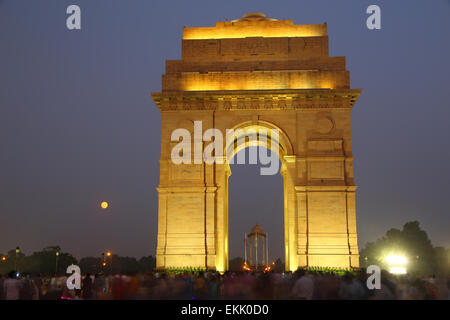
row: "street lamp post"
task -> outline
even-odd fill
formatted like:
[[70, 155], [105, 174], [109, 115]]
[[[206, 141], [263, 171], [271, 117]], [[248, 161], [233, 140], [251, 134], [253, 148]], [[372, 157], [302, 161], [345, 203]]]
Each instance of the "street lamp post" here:
[[110, 259], [109, 263], [110, 265], [110, 269], [109, 267], [110, 271], [110, 275], [111, 274], [113, 273], [112, 264], [112, 253], [109, 251], [107, 251], [106, 254], [107, 258], [109, 258]]
[[102, 260], [101, 264], [102, 268], [101, 267], [102, 272], [103, 274], [105, 270], [104, 269], [105, 265], [106, 267], [105, 257], [105, 253], [102, 253], [101, 256], [102, 256]]
[[59, 273], [58, 272], [58, 263], [59, 253], [60, 255], [59, 251], [56, 251], [55, 256], [55, 274]]
[[17, 265], [18, 256], [19, 252], [20, 254], [20, 249], [18, 245], [15, 250], [15, 271], [17, 271], [18, 263]]

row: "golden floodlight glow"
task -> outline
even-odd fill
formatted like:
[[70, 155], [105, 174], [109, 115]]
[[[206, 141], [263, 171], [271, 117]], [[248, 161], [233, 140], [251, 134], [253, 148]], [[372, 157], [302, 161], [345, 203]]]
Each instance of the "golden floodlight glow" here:
[[106, 209], [108, 206], [108, 202], [104, 201], [101, 203], [101, 208], [104, 209]]
[[407, 260], [405, 256], [392, 254], [386, 257], [386, 261], [389, 265], [389, 271], [391, 274], [395, 274], [399, 275], [402, 274], [406, 274], [407, 272], [406, 268]]
[[249, 78], [247, 80], [243, 74], [240, 79], [238, 74], [233, 78], [212, 82], [207, 75], [184, 75], [181, 85], [180, 85], [183, 91], [215, 91], [238, 90], [265, 90], [288, 89], [334, 89], [336, 87], [332, 81], [314, 81], [309, 75], [303, 76], [302, 80], [298, 77], [305, 72], [300, 72], [297, 74], [293, 74], [289, 77], [282, 78], [281, 76], [279, 77], [280, 81], [274, 81], [275, 76], [261, 73], [258, 81], [254, 81]]
[[408, 262], [407, 261], [405, 256], [395, 255], [390, 255], [386, 257], [386, 261], [391, 265], [404, 265]]
[[407, 272], [405, 267], [390, 267], [389, 272], [392, 274], [406, 274]]
[[242, 38], [251, 37], [318, 37], [327, 35], [327, 28], [326, 24], [312, 25], [295, 25], [292, 20], [278, 20], [269, 18], [261, 13], [252, 13], [244, 15], [241, 19], [228, 22], [217, 22], [215, 27], [196, 27], [183, 29], [183, 40], [218, 39]]
[[324, 36], [325, 32], [317, 27], [313, 26], [310, 28], [295, 28], [298, 26], [293, 26], [285, 25], [287, 26], [282, 26], [278, 29], [270, 29], [265, 26], [258, 26], [256, 27], [252, 26], [237, 28], [184, 28], [183, 39], [186, 40], [218, 39], [242, 38], [251, 37], [313, 37]]
[[109, 258], [111, 256], [111, 252], [108, 251], [106, 254]]

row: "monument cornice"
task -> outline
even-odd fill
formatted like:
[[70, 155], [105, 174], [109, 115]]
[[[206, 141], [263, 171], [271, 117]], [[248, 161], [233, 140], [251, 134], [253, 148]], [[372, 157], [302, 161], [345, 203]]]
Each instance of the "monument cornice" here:
[[286, 89], [282, 90], [234, 90], [212, 91], [165, 91], [151, 94], [155, 103], [161, 111], [179, 111], [200, 110], [204, 111], [229, 110], [277, 110], [320, 109], [351, 109], [361, 94], [361, 89]]

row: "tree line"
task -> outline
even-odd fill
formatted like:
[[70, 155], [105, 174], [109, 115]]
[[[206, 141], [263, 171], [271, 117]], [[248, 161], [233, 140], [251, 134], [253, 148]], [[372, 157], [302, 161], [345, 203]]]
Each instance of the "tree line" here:
[[119, 273], [124, 274], [132, 274], [142, 272], [152, 272], [156, 265], [156, 259], [152, 256], [146, 256], [139, 259], [132, 257], [125, 257], [114, 254], [108, 256], [98, 257], [84, 257], [79, 260], [75, 258], [72, 254], [66, 252], [62, 252], [59, 246], [44, 247], [41, 251], [34, 252], [30, 255], [26, 255], [17, 249], [12, 249], [6, 254], [0, 254], [0, 274], [4, 275], [13, 270], [27, 274], [39, 274], [44, 275], [65, 274], [68, 266], [72, 264], [78, 265], [83, 273], [98, 274], [100, 273], [113, 274]]
[[[405, 223], [401, 230], [393, 228], [387, 231], [385, 235], [373, 242], [368, 242], [360, 252], [360, 267], [365, 268], [370, 265], [377, 265], [384, 269], [389, 271], [389, 265], [386, 261], [386, 257], [391, 254], [405, 256], [407, 260], [407, 267], [408, 273], [419, 276], [450, 276], [450, 249], [442, 247], [434, 247], [426, 232], [420, 228], [419, 222], [414, 221]], [[62, 252], [60, 246], [50, 246], [29, 255], [22, 253], [19, 248], [13, 249], [6, 254], [0, 254], [0, 274], [4, 275], [13, 270], [23, 273], [48, 275], [59, 274], [65, 274], [68, 266], [72, 264], [78, 265], [83, 273], [97, 274], [102, 272], [108, 274], [132, 274], [142, 272], [153, 272], [156, 265], [156, 258], [150, 255], [137, 259], [133, 257], [121, 256], [114, 254], [104, 255], [100, 257], [85, 257], [78, 260], [70, 253]], [[230, 260], [230, 271], [240, 271], [244, 262], [242, 258], [238, 257]], [[284, 272], [284, 263], [278, 258], [273, 266], [275, 272]]]
[[385, 235], [373, 242], [368, 242], [364, 248], [360, 252], [360, 266], [364, 268], [370, 265], [377, 265], [386, 270], [389, 270], [389, 264], [386, 260], [387, 256], [392, 255], [400, 255], [406, 257], [406, 267], [409, 274], [427, 277], [434, 276], [449, 276], [450, 258], [450, 249], [442, 247], [434, 247], [426, 232], [422, 230], [418, 221], [406, 222], [401, 230], [393, 228], [387, 231]]

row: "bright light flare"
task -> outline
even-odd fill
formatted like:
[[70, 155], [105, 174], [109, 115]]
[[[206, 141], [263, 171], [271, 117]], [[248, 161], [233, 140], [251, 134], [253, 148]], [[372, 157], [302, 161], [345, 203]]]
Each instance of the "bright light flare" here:
[[405, 267], [390, 267], [389, 272], [392, 274], [398, 274], [398, 275], [402, 274], [406, 274], [407, 272]]
[[407, 262], [407, 258], [405, 256], [399, 255], [389, 255], [386, 257], [386, 261], [389, 265], [389, 272], [392, 274], [400, 275], [405, 274], [407, 273], [406, 266]]
[[405, 256], [395, 255], [390, 255], [386, 257], [386, 261], [391, 265], [401, 265], [399, 266], [405, 265], [407, 264], [407, 260]]
[[101, 208], [104, 209], [108, 208], [108, 204], [109, 206], [108, 202], [104, 201], [101, 203]]
[[247, 262], [244, 262], [243, 266], [242, 267], [243, 270], [246, 271], [251, 271], [251, 269], [248, 265]]

